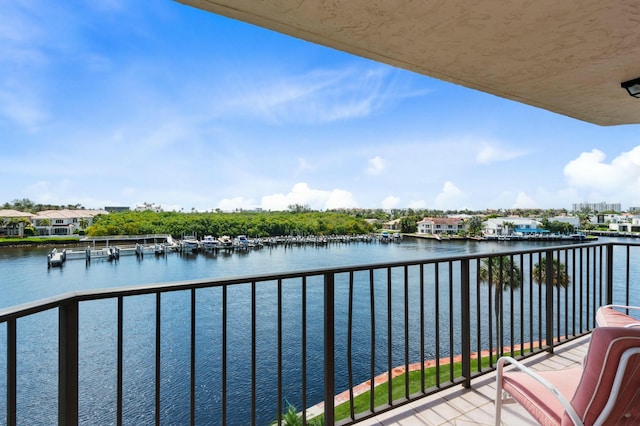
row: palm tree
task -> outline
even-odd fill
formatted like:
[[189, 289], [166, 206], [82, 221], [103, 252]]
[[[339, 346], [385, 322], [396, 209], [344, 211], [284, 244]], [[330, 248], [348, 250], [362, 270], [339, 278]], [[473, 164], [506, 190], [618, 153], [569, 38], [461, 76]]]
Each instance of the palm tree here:
[[502, 223], [503, 229], [503, 235], [511, 235], [516, 226], [514, 222], [513, 222], [506, 221]]
[[521, 287], [522, 283], [522, 276], [520, 268], [513, 260], [511, 256], [497, 256], [483, 259], [480, 270], [480, 279], [483, 283], [487, 283], [495, 288], [494, 299], [495, 329], [496, 333], [496, 348], [500, 348], [500, 343], [503, 339], [503, 331], [500, 320], [502, 311], [502, 307], [503, 293], [510, 289], [517, 289]]
[[89, 222], [87, 218], [80, 218], [79, 220], [79, 224], [80, 228], [84, 230], [85, 229], [88, 227]]
[[9, 222], [8, 218], [2, 217], [0, 217], [0, 229], [5, 228], [4, 230], [4, 234], [8, 234], [7, 233], [6, 227], [7, 228], [9, 224]]
[[19, 232], [15, 230], [18, 230], [20, 226], [20, 218], [13, 217], [8, 220], [7, 228], [8, 227], [14, 230], [11, 235], [19, 235]]
[[[552, 283], [554, 287], [566, 288], [570, 283], [570, 278], [567, 273], [565, 264], [560, 263], [558, 259], [553, 259], [552, 264]], [[539, 263], [535, 263], [533, 270], [533, 278], [537, 284], [545, 284], [547, 278], [546, 261], [546, 257], [542, 257]]]
[[39, 220], [39, 226], [44, 226], [48, 228], [48, 234], [51, 235], [51, 230], [50, 228], [52, 224], [51, 220], [47, 218], [46, 218]]

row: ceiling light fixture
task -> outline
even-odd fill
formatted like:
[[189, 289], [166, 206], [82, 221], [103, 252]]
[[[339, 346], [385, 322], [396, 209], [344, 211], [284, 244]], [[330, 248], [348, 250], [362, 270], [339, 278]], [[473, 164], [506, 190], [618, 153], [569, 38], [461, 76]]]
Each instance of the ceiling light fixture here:
[[640, 98], [640, 78], [636, 78], [636, 79], [631, 80], [621, 83], [621, 87], [625, 89], [626, 89], [630, 96], [638, 98]]

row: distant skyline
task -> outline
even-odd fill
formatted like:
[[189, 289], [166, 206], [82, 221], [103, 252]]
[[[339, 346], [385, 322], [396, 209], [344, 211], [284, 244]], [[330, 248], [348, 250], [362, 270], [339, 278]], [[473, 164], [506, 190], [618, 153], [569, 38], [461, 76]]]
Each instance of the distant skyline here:
[[94, 2], [52, 2], [32, 0], [0, 3], [0, 203], [27, 198], [37, 203], [65, 205], [78, 203], [89, 208], [157, 203], [167, 210], [201, 211], [246, 209], [285, 210], [294, 203], [320, 210], [335, 208], [396, 208], [470, 210], [525, 208], [572, 208], [573, 203], [620, 203], [623, 210], [640, 205], [640, 126], [601, 127], [375, 62], [172, 2], [109, 0]]

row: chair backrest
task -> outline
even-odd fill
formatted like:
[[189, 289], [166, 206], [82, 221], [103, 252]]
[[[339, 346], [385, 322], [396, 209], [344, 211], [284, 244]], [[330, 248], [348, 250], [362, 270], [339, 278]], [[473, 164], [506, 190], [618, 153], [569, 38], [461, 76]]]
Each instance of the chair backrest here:
[[[582, 376], [571, 403], [585, 425], [602, 424], [640, 424], [640, 328], [610, 327], [601, 327], [593, 330], [588, 351], [583, 368]], [[568, 416], [564, 415], [563, 424], [568, 422]]]

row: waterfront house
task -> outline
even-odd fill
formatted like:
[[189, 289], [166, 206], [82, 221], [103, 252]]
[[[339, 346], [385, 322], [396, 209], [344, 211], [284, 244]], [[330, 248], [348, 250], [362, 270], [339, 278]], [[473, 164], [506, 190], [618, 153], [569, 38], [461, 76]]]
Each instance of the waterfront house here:
[[503, 236], [515, 234], [530, 234], [539, 233], [540, 231], [539, 227], [540, 223], [534, 219], [514, 217], [504, 217], [502, 218], [492, 218], [487, 220], [484, 224], [484, 232], [485, 236]]
[[50, 210], [42, 211], [32, 217], [32, 221], [38, 235], [54, 235], [59, 236], [72, 235], [92, 225], [95, 217], [102, 214], [110, 214], [105, 210], [99, 210], [81, 209], [77, 210], [63, 209], [61, 210]]
[[430, 234], [434, 235], [443, 234], [455, 235], [462, 231], [466, 230], [466, 222], [460, 218], [455, 218], [451, 217], [445, 218], [428, 218], [424, 217], [421, 221], [417, 222], [417, 234]]
[[24, 229], [31, 223], [31, 219], [34, 215], [30, 213], [9, 209], [0, 209], [0, 236], [15, 237], [20, 237], [24, 236]]
[[640, 216], [627, 216], [624, 221], [620, 220], [609, 224], [609, 230], [616, 232], [640, 232]]
[[400, 230], [401, 226], [401, 221], [400, 219], [396, 219], [383, 223], [382, 228], [388, 230]]
[[607, 214], [597, 214], [590, 217], [590, 222], [595, 225], [609, 224], [616, 223], [627, 223], [627, 218], [623, 215], [615, 213], [609, 213]]
[[579, 217], [575, 216], [569, 216], [564, 215], [560, 216], [557, 216], [548, 218], [549, 223], [558, 222], [563, 223], [567, 223], [573, 226], [574, 228], [574, 232], [578, 230], [580, 226], [580, 221]]

